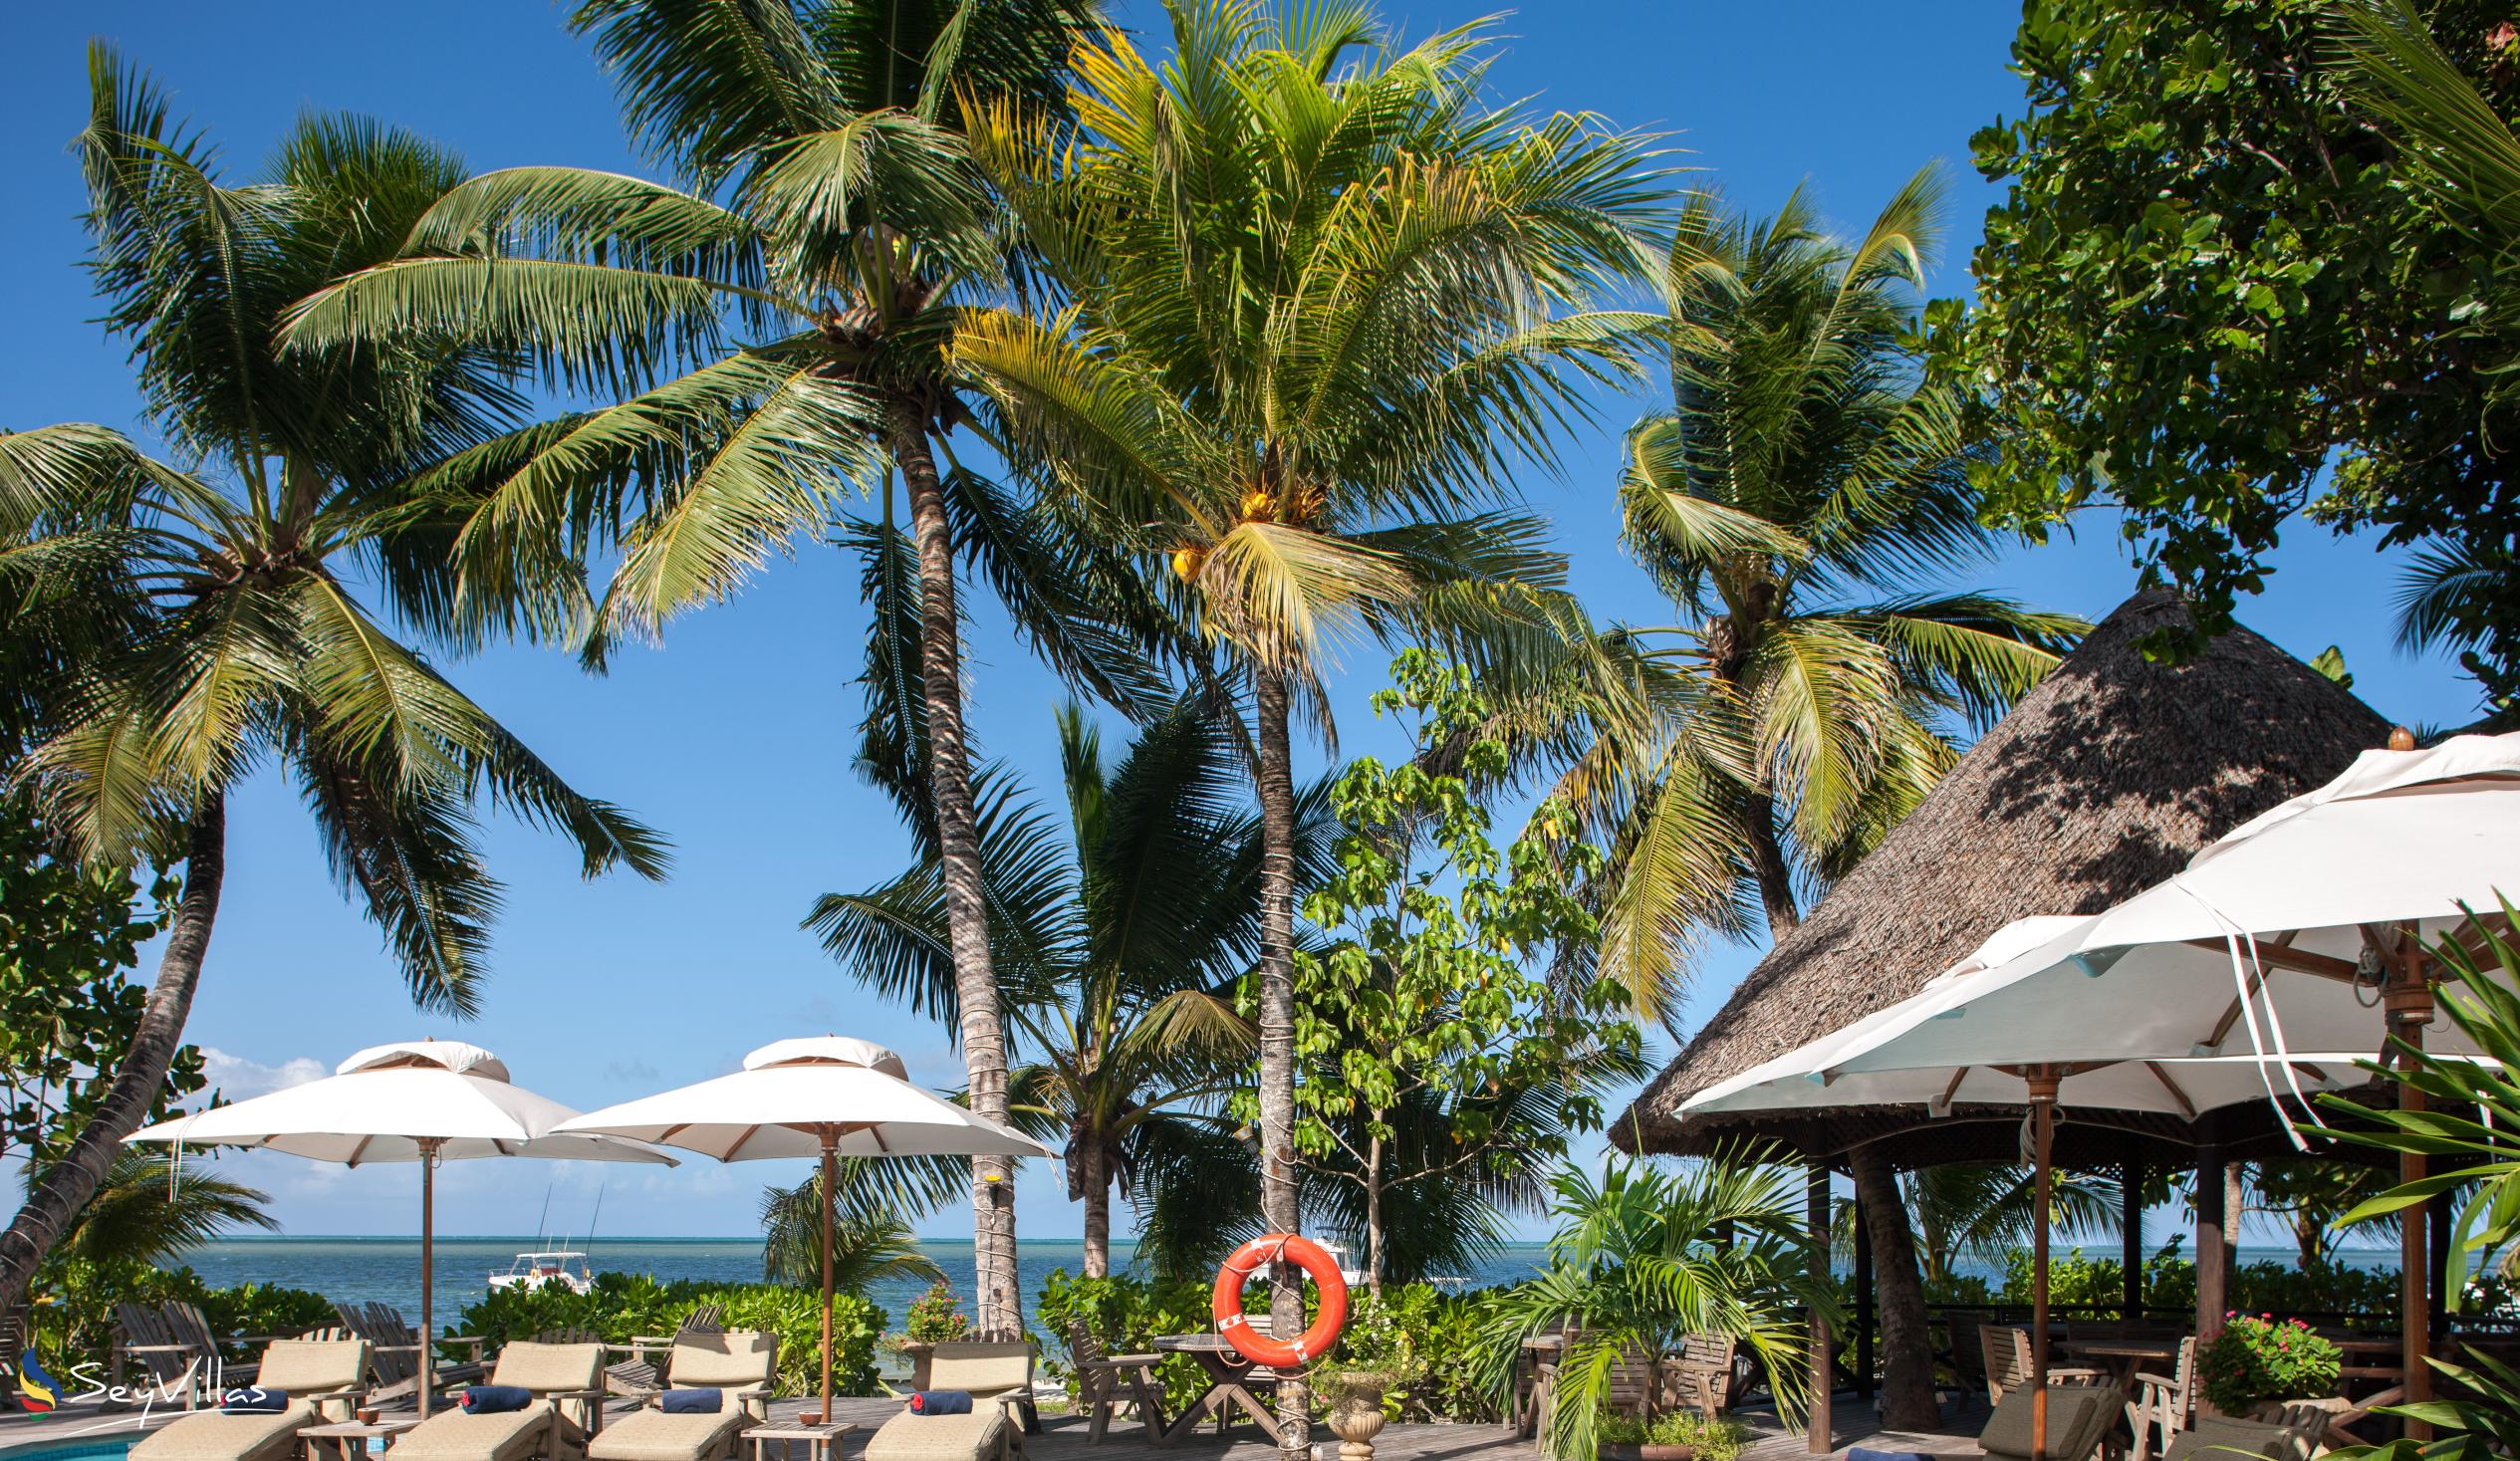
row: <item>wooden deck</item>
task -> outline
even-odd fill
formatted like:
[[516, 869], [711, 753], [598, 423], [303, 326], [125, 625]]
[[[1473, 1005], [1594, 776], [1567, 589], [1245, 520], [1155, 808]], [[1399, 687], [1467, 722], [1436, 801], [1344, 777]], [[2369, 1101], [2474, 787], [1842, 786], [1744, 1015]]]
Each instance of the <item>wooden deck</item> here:
[[[128, 1437], [182, 1415], [181, 1409], [105, 1411], [93, 1404], [72, 1403], [49, 1415], [0, 1414], [0, 1455], [21, 1448], [45, 1448]], [[1538, 1451], [1498, 1425], [1393, 1424], [1377, 1437], [1376, 1452], [1381, 1461], [1451, 1461], [1468, 1456], [1513, 1461], [1540, 1461]], [[1843, 1458], [1851, 1445], [1903, 1450], [1963, 1449], [1985, 1419], [1983, 1403], [1954, 1415], [1945, 1434], [1925, 1435], [1881, 1430], [1870, 1403], [1841, 1398], [1833, 1413], [1835, 1456]], [[1086, 1422], [1080, 1417], [1047, 1416], [1042, 1435], [1027, 1437], [1027, 1461], [1120, 1461], [1150, 1450], [1137, 1430], [1120, 1423], [1101, 1446], [1088, 1443]], [[1277, 1449], [1248, 1422], [1221, 1436], [1210, 1426], [1159, 1450], [1169, 1461], [1276, 1461]], [[1781, 1431], [1771, 1413], [1753, 1409], [1740, 1416], [1758, 1435], [1743, 1461], [1796, 1461], [1809, 1455], [1802, 1431]], [[897, 1400], [880, 1397], [837, 1399], [835, 1413], [860, 1427], [844, 1439], [840, 1454], [849, 1459], [862, 1453], [866, 1437], [900, 1408]], [[1324, 1457], [1335, 1457], [1337, 1442], [1325, 1426], [1315, 1426], [1314, 1437]], [[788, 1419], [807, 1406], [803, 1399], [774, 1401], [773, 1418]], [[611, 1413], [620, 1414], [628, 1402], [617, 1402]]]

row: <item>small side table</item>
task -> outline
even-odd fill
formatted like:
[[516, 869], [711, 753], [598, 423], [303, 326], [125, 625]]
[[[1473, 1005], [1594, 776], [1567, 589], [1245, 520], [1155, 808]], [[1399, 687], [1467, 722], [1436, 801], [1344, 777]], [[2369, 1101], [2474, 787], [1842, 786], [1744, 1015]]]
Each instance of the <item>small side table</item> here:
[[314, 1425], [299, 1431], [308, 1461], [360, 1461], [367, 1453], [369, 1440], [380, 1440], [384, 1449], [389, 1449], [396, 1438], [422, 1423], [415, 1413], [380, 1418], [373, 1423], [354, 1420]]
[[836, 1461], [839, 1440], [858, 1427], [849, 1422], [829, 1422], [812, 1425], [791, 1421], [756, 1426], [743, 1432], [742, 1439], [750, 1443], [752, 1461], [771, 1461], [769, 1446], [779, 1445], [781, 1461], [793, 1461], [798, 1445], [804, 1446], [804, 1461]]

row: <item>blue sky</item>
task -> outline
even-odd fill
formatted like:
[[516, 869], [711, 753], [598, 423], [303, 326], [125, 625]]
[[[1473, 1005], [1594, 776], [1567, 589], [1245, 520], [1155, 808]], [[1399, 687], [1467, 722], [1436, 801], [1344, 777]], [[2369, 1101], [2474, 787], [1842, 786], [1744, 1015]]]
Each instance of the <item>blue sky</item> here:
[[[511, 825], [492, 828], [487, 851], [510, 887], [483, 1018], [467, 1026], [414, 1014], [372, 928], [335, 895], [311, 831], [287, 791], [265, 776], [237, 796], [223, 908], [190, 1030], [232, 1096], [318, 1071], [376, 1038], [458, 1034], [499, 1051], [523, 1083], [584, 1107], [720, 1073], [750, 1048], [788, 1034], [840, 1031], [888, 1042], [929, 1082], [955, 1085], [959, 1065], [940, 1028], [868, 998], [837, 972], [796, 924], [816, 893], [876, 882], [900, 868], [906, 845], [885, 804], [849, 775], [864, 609], [840, 557], [809, 543], [728, 605], [678, 623], [661, 649], [624, 653], [608, 679], [590, 679], [559, 653], [500, 648], [453, 667], [458, 680], [585, 790], [628, 804], [675, 842], [673, 880], [582, 882], [561, 845]], [[100, 32], [151, 70], [242, 175], [302, 110], [351, 110], [412, 126], [458, 147], [476, 169], [540, 161], [633, 170], [606, 80], [553, 6], [473, 0], [391, 8], [276, 0], [238, 6], [127, 0], [115, 6], [21, 5], [0, 17], [0, 174], [16, 200], [0, 240], [0, 424], [19, 428], [75, 418], [139, 429], [124, 351], [98, 331], [83, 273], [79, 175], [65, 145], [85, 118], [84, 44]], [[1831, 216], [1852, 229], [1918, 166], [1938, 156], [1955, 164], [1954, 207], [1935, 292], [1966, 292], [1965, 256], [1994, 191], [1965, 169], [1969, 132], [2020, 105], [2006, 53], [2018, 11], [1978, 0], [1908, 7], [1593, 1], [1532, 7], [1503, 19], [1498, 90], [1669, 135], [1679, 162], [1761, 210], [1807, 180]], [[2301, 524], [2246, 621], [2303, 657], [2341, 643], [2367, 700], [2397, 720], [2454, 723], [2474, 714], [2473, 688], [2443, 662], [2402, 657], [2390, 645], [2391, 569], [2371, 549]], [[514, 1163], [458, 1163], [440, 1184], [442, 1232], [529, 1230], [552, 1181], [555, 1224], [580, 1223], [599, 1182], [610, 1182], [604, 1226], [622, 1234], [750, 1233], [760, 1184], [800, 1176], [774, 1163], [727, 1168], [696, 1160], [672, 1173]], [[1655, 386], [1599, 401], [1599, 424], [1569, 440], [1561, 478], [1532, 477], [1529, 496], [1553, 520], [1595, 613], [1649, 624], [1670, 616], [1615, 545], [1611, 490], [1619, 431], [1653, 403]], [[407, 1170], [344, 1170], [262, 1156], [232, 1160], [295, 1233], [401, 1233], [416, 1226]], [[981, 606], [972, 645], [973, 723], [982, 746], [1047, 785], [1057, 689]], [[2045, 548], [2010, 550], [1977, 575], [1980, 584], [2097, 618], [2134, 589], [2134, 572], [2105, 519]], [[1075, 1236], [1081, 1221], [1056, 1174], [1035, 1168], [1020, 1183], [1019, 1228], [1028, 1237]], [[1337, 692], [1348, 753], [1383, 748], [1363, 701], [1382, 681], [1379, 654], [1355, 655]], [[1419, 2], [1385, 12], [1408, 36], [1490, 13], [1485, 5]], [[1721, 950], [1705, 965], [1690, 1010], [1710, 1011], [1756, 951]], [[969, 1231], [951, 1208], [925, 1227], [941, 1237]], [[1140, 26], [1156, 11], [1134, 2], [1118, 14]]]

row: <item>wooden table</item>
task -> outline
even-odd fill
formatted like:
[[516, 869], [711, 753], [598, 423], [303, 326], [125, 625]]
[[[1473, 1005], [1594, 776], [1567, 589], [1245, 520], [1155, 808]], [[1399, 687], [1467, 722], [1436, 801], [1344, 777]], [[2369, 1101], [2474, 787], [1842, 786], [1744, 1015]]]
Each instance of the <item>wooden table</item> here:
[[2175, 1363], [2178, 1352], [2178, 1340], [2112, 1339], [2056, 1340], [2054, 1347], [2069, 1356], [2095, 1362], [2121, 1376], [2146, 1363], [2165, 1367]]
[[768, 1446], [779, 1444], [782, 1457], [793, 1457], [795, 1447], [801, 1444], [805, 1449], [805, 1461], [831, 1461], [837, 1452], [837, 1441], [857, 1427], [852, 1422], [829, 1422], [809, 1425], [799, 1420], [755, 1426], [742, 1432], [741, 1439], [750, 1443], [753, 1461], [768, 1461]]
[[328, 1451], [333, 1461], [353, 1461], [367, 1453], [367, 1440], [382, 1440], [384, 1448], [389, 1449], [394, 1439], [422, 1423], [417, 1414], [400, 1414], [367, 1422], [355, 1420], [320, 1424], [303, 1428], [298, 1433], [309, 1461], [327, 1461]]
[[1274, 1445], [1282, 1436], [1276, 1417], [1245, 1382], [1254, 1367], [1215, 1333], [1157, 1337], [1152, 1345], [1158, 1352], [1188, 1354], [1209, 1378], [1206, 1390], [1161, 1433], [1158, 1444], [1168, 1444], [1193, 1430], [1199, 1421], [1216, 1412], [1229, 1425], [1234, 1405], [1249, 1413]]

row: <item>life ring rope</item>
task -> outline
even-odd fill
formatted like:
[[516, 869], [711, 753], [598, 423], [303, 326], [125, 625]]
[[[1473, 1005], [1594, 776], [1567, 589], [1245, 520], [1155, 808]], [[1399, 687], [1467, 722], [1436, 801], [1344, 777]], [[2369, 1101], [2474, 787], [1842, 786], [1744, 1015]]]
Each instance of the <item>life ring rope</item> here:
[[[1293, 1233], [1272, 1233], [1253, 1239], [1234, 1251], [1220, 1268], [1212, 1296], [1211, 1315], [1220, 1337], [1249, 1362], [1275, 1368], [1297, 1368], [1331, 1350], [1345, 1328], [1349, 1307], [1348, 1287], [1337, 1262], [1319, 1245]], [[1290, 1261], [1302, 1268], [1320, 1290], [1319, 1312], [1313, 1324], [1292, 1341], [1261, 1336], [1243, 1312], [1242, 1292], [1252, 1275], [1265, 1265]]]

